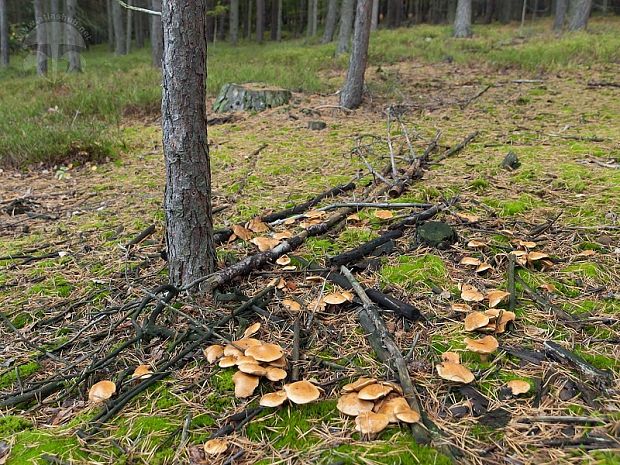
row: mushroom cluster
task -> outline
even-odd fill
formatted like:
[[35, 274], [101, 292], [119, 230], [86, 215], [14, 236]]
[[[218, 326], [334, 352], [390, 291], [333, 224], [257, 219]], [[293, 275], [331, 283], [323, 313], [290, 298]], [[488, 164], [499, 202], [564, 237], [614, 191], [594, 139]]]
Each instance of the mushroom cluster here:
[[398, 384], [384, 381], [379, 381], [374, 378], [361, 377], [356, 381], [342, 387], [343, 395], [338, 399], [337, 407], [340, 412], [346, 415], [355, 417], [356, 430], [364, 434], [375, 434], [380, 432], [391, 423], [417, 423], [420, 419], [419, 413], [412, 409], [403, 395], [402, 389]]
[[287, 364], [284, 352], [281, 346], [250, 337], [260, 330], [260, 323], [256, 323], [248, 328], [241, 339], [233, 341], [225, 346], [217, 345], [212, 345], [203, 350], [209, 364], [217, 362], [221, 368], [237, 367], [238, 371], [233, 376], [233, 381], [235, 385], [235, 396], [239, 398], [246, 398], [252, 396], [259, 383], [261, 377], [265, 377], [270, 381], [275, 382], [284, 380], [287, 376], [286, 368]]

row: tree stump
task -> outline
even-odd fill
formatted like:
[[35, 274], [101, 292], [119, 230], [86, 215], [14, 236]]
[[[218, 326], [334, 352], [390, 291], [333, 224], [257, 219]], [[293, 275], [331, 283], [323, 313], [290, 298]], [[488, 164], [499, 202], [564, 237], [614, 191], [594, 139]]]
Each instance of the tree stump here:
[[418, 227], [417, 232], [417, 237], [418, 243], [422, 243], [434, 247], [441, 249], [447, 248], [451, 244], [455, 242], [456, 238], [456, 233], [452, 227], [445, 222], [429, 221]]
[[283, 105], [289, 102], [292, 96], [291, 92], [285, 89], [272, 88], [259, 84], [248, 84], [240, 85], [232, 83], [228, 83], [223, 86], [213, 106], [215, 112], [259, 111]]

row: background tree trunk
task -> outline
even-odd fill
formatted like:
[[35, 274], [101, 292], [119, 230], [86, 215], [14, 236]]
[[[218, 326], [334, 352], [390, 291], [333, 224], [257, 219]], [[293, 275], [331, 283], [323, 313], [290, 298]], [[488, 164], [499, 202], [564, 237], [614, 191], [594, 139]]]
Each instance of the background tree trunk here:
[[113, 52], [115, 48], [114, 34], [113, 17], [113, 8], [111, 4], [112, 0], [106, 0], [107, 22], [107, 30], [108, 38], [107, 36], [108, 41], [109, 51]]
[[229, 21], [230, 41], [233, 45], [237, 45], [238, 41], [239, 23], [239, 0], [231, 0], [230, 5], [230, 16]]
[[178, 288], [213, 272], [215, 265], [215, 252], [212, 221], [210, 164], [207, 139], [206, 96], [206, 4], [205, 0], [164, 0], [162, 14], [164, 46], [162, 116], [164, 154], [166, 165], [166, 188], [164, 202], [166, 218], [166, 236], [170, 282]]
[[[132, 36], [133, 12], [131, 9], [127, 9], [126, 13], [127, 17], [126, 28], [126, 52], [129, 53], [131, 49], [132, 40]], [[134, 2], [133, 0], [126, 0], [126, 2], [129, 6], [133, 6]]]
[[112, 0], [113, 24], [114, 28], [115, 48], [115, 55], [123, 55], [127, 54], [126, 45], [125, 27], [124, 20], [124, 8], [116, 0]]
[[501, 0], [500, 2], [499, 19], [502, 24], [506, 24], [510, 23], [512, 14], [512, 1], [508, 0]]
[[[161, 17], [156, 15], [150, 15], [150, 32], [151, 38], [152, 58], [153, 66], [160, 68], [162, 67], [163, 49], [163, 34]], [[162, 11], [162, 0], [151, 0], [151, 9], [155, 11]]]
[[388, 0], [387, 22], [388, 28], [396, 28], [400, 27], [402, 18], [402, 0]]
[[265, 22], [264, 23], [265, 4], [265, 0], [256, 0], [256, 5], [257, 9], [256, 14], [256, 41], [261, 44], [263, 41]]
[[46, 75], [48, 70], [48, 57], [46, 49], [47, 39], [47, 33], [45, 23], [43, 20], [43, 7], [42, 0], [34, 0], [34, 10], [36, 29], [37, 51], [37, 74], [40, 76]]
[[566, 13], [568, 5], [568, 0], [556, 0], [555, 5], [555, 11], [553, 27], [553, 31], [561, 31], [564, 25]]
[[[134, 16], [134, 24], [136, 44], [136, 48], [144, 48], [144, 36], [145, 38], [144, 29], [144, 20], [145, 14], [143, 13], [137, 12]], [[144, 7], [144, 4], [139, 0], [134, 2], [137, 6]]]
[[277, 0], [277, 6], [278, 10], [277, 12], [276, 29], [277, 27], [276, 40], [281, 42], [282, 38], [282, 28], [283, 6], [283, 0]]
[[371, 25], [371, 31], [373, 31], [377, 30], [379, 21], [379, 11], [380, 1], [378, 0], [373, 0], [372, 8]]
[[75, 22], [77, 6], [77, 0], [66, 0], [66, 12], [67, 20], [65, 26], [65, 32], [67, 40], [67, 43], [74, 46], [69, 48], [68, 55], [68, 59], [69, 63], [68, 68], [68, 72], [80, 72], [82, 71], [81, 67], [80, 52], [74, 48], [80, 41], [79, 33], [75, 26]]
[[569, 21], [568, 28], [570, 31], [574, 31], [586, 29], [591, 10], [592, 4], [592, 0], [570, 0], [570, 8], [572, 13]]
[[8, 21], [8, 17], [6, 7], [6, 0], [0, 0], [0, 67], [7, 67], [9, 64], [9, 40]]
[[338, 0], [329, 0], [326, 20], [324, 34], [322, 39], [322, 43], [324, 44], [332, 42], [335, 33], [336, 25], [338, 17]]
[[249, 39], [251, 38], [252, 30], [252, 16], [253, 4], [253, 0], [248, 0], [247, 3], [247, 17], [245, 23], [244, 21], [245, 32], [245, 36], [248, 40]]
[[276, 0], [271, 0], [271, 10], [270, 33], [270, 37], [272, 41], [278, 41], [278, 29], [277, 29], [279, 10], [279, 2]]
[[345, 83], [340, 96], [340, 106], [351, 109], [356, 108], [361, 104], [362, 100], [364, 84], [364, 76], [367, 64], [371, 17], [372, 11], [372, 0], [357, 0], [357, 4], [353, 44], [349, 67]]
[[307, 30], [307, 36], [308, 38], [316, 36], [317, 31], [318, 13], [318, 0], [308, 0]]
[[341, 8], [340, 27], [336, 52], [336, 56], [345, 53], [349, 50], [349, 45], [353, 21], [355, 0], [343, 0]]
[[456, 16], [456, 7], [457, 3], [456, 0], [450, 0], [448, 1], [447, 12], [447, 21], [449, 24], [453, 24], [455, 20]]
[[454, 25], [454, 37], [461, 38], [466, 38], [471, 36], [471, 27], [472, 5], [472, 0], [458, 0], [455, 20]]
[[50, 8], [49, 14], [52, 19], [49, 23], [48, 29], [49, 51], [51, 58], [56, 59], [60, 58], [60, 46], [62, 42], [61, 31], [60, 27], [61, 23], [59, 20], [60, 14], [59, 0], [50, 0], [49, 4]]
[[484, 24], [489, 24], [492, 22], [494, 13], [495, 13], [495, 0], [486, 0], [485, 7], [484, 19], [483, 20]]

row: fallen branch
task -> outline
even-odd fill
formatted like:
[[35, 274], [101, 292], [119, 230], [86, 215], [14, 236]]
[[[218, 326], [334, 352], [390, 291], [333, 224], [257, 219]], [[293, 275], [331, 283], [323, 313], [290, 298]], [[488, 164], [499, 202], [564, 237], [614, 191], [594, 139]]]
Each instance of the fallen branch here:
[[479, 132], [475, 131], [467, 136], [464, 140], [455, 146], [452, 147], [445, 151], [442, 155], [437, 158], [434, 162], [439, 162], [454, 155], [458, 153], [462, 150], [478, 136]]
[[388, 195], [392, 198], [396, 198], [400, 196], [409, 185], [414, 178], [422, 176], [422, 167], [427, 162], [430, 155], [434, 151], [435, 151], [438, 145], [438, 141], [441, 136], [441, 131], [437, 131], [434, 137], [421, 156], [413, 161], [398, 182], [388, 190]]
[[568, 350], [563, 348], [558, 344], [552, 341], [544, 341], [544, 347], [546, 352], [549, 357], [564, 365], [568, 364], [571, 366], [583, 376], [587, 378], [597, 385], [608, 385], [613, 379], [613, 375], [610, 371], [598, 369], [586, 361], [578, 355]]
[[547, 299], [529, 287], [521, 277], [515, 274], [515, 279], [523, 288], [526, 294], [542, 309], [553, 313], [568, 326], [577, 329], [582, 326], [574, 315], [570, 314], [552, 303]]
[[491, 85], [487, 85], [484, 87], [471, 97], [459, 104], [460, 109], [463, 110], [487, 91], [492, 87]]

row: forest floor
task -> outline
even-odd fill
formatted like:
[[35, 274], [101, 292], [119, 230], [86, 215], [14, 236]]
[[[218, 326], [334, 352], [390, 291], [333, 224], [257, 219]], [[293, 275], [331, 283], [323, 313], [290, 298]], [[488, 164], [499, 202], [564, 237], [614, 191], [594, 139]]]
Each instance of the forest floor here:
[[[456, 244], [442, 250], [416, 244], [414, 227], [355, 274], [361, 282], [415, 305], [425, 318], [412, 322], [388, 312], [382, 314], [397, 344], [409, 357], [409, 370], [424, 410], [441, 432], [430, 447], [417, 445], [406, 427], [393, 425], [375, 438], [359, 437], [354, 422], [335, 409], [343, 385], [365, 375], [392, 381], [395, 375], [379, 362], [358, 322], [355, 304], [316, 306], [316, 299], [338, 289], [320, 280], [308, 280], [300, 258], [327, 267], [329, 258], [372, 239], [411, 209], [395, 210], [393, 219], [366, 208], [326, 235], [309, 239], [291, 255], [296, 270], [272, 264], [233, 283], [236, 289], [251, 297], [279, 277], [285, 281], [265, 307], [277, 320], [249, 312], [219, 330], [221, 336], [239, 337], [251, 323], [262, 322], [259, 338], [282, 345], [291, 365], [295, 320], [301, 326], [299, 375], [322, 387], [321, 399], [305, 406], [289, 405], [263, 412], [230, 437], [229, 451], [215, 458], [205, 456], [201, 445], [233, 414], [258, 404], [259, 394], [273, 391], [273, 383], [264, 383], [250, 399], [234, 399], [231, 369], [208, 364], [200, 349], [130, 403], [87, 441], [77, 436], [103, 408], [88, 402], [88, 390], [96, 381], [121, 379], [142, 363], [156, 367], [176, 344], [156, 338], [122, 349], [122, 343], [136, 336], [125, 306], [166, 281], [162, 202], [164, 183], [160, 125], [156, 116], [127, 116], [118, 127], [125, 145], [121, 156], [109, 163], [86, 163], [0, 173], [0, 308], [5, 318], [0, 328], [0, 402], [56, 376], [67, 375], [66, 383], [49, 396], [0, 410], [0, 463], [10, 465], [30, 463], [264, 463], [384, 464], [451, 463], [443, 453], [448, 445], [458, 463], [619, 464], [620, 376], [620, 92], [617, 87], [589, 85], [594, 82], [617, 82], [619, 63], [598, 63], [545, 72], [445, 60], [441, 62], [401, 61], [368, 68], [369, 93], [359, 111], [341, 112], [334, 94], [295, 93], [291, 104], [209, 128], [213, 178], [216, 227], [229, 226], [297, 203], [354, 178], [370, 179], [365, 165], [352, 152], [359, 135], [377, 136], [367, 159], [379, 171], [389, 160], [385, 109], [397, 100], [415, 153], [420, 154], [439, 130], [439, 146], [421, 179], [416, 179], [397, 201], [435, 204], [458, 195], [460, 200], [433, 218], [451, 223], [459, 235]], [[465, 315], [460, 285], [471, 284], [482, 292], [507, 288], [508, 253], [523, 248], [518, 241], [535, 242], [526, 246], [549, 256], [544, 264], [528, 261], [518, 268], [516, 320], [506, 332], [496, 335], [501, 349], [485, 358], [465, 350], [463, 322]], [[188, 327], [187, 315], [208, 325], [240, 304], [179, 296], [164, 317], [166, 326], [182, 331]], [[435, 368], [445, 351], [455, 351], [475, 375], [471, 391], [439, 377]], [[556, 342], [598, 370], [594, 376], [545, 355], [545, 342]], [[239, 238], [218, 248], [219, 267], [232, 263], [257, 250]], [[76, 376], [114, 349], [120, 350], [111, 362], [77, 384]], [[458, 154], [436, 163], [432, 160], [476, 130], [480, 134]], [[407, 157], [410, 149], [399, 125], [392, 124], [391, 136], [397, 155]], [[527, 381], [532, 389], [521, 396], [506, 395], [506, 382], [516, 379]], [[518, 155], [522, 165], [513, 172], [500, 167], [509, 150]], [[485, 274], [460, 263], [467, 256], [492, 265]], [[124, 246], [152, 223], [156, 231], [130, 250]], [[320, 76], [326, 83], [342, 80], [343, 70], [324, 70]], [[360, 197], [361, 187], [319, 205]], [[307, 129], [313, 119], [328, 124], [322, 132]], [[275, 227], [276, 231], [300, 231], [297, 223]], [[569, 323], [557, 317], [561, 309], [577, 317]]]

